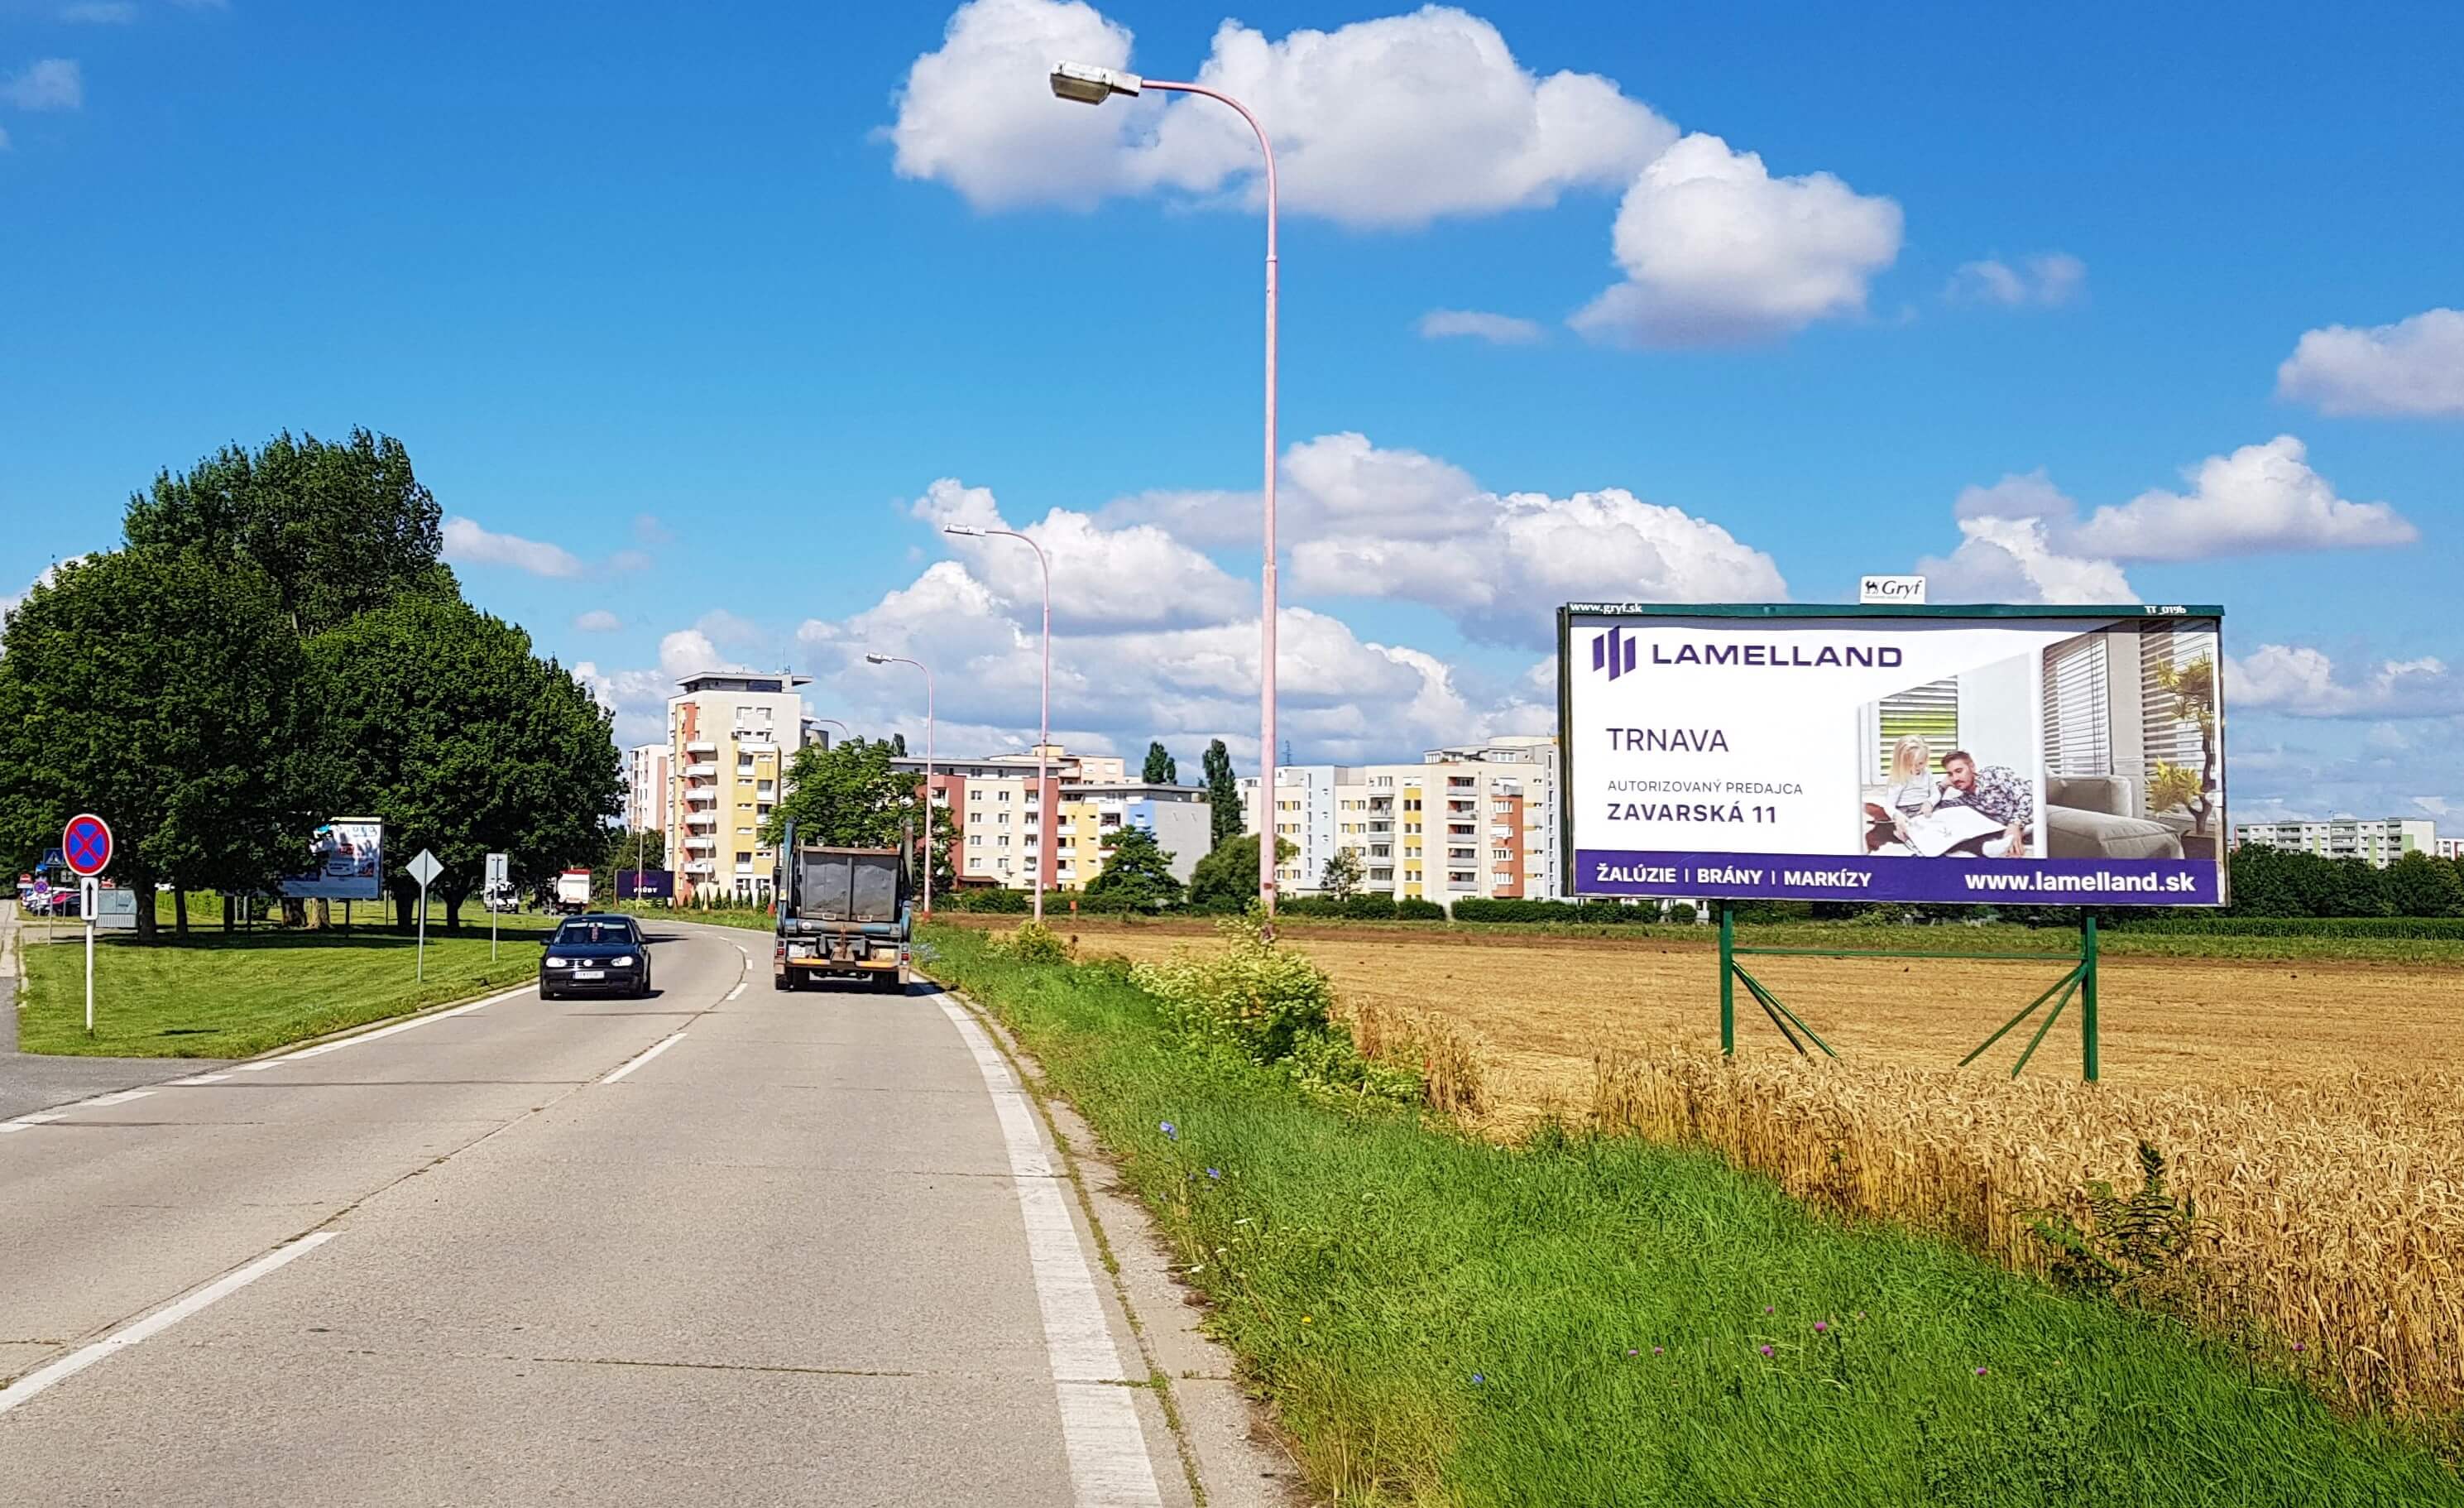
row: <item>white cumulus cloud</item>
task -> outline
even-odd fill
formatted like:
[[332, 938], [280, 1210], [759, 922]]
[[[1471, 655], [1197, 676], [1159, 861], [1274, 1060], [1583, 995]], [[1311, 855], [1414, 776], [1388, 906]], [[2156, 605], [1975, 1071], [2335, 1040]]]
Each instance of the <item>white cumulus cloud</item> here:
[[0, 79], [0, 101], [29, 111], [79, 109], [83, 101], [81, 71], [76, 59], [42, 58], [19, 73]]
[[[1676, 138], [1674, 127], [1606, 78], [1564, 71], [1541, 78], [1522, 66], [1491, 23], [1454, 8], [1430, 5], [1415, 12], [1271, 38], [1236, 21], [1223, 21], [1194, 80], [1238, 97], [1260, 117], [1275, 145], [1283, 207], [1358, 227], [1415, 227], [1436, 218], [1548, 205], [1568, 189], [1619, 187]], [[972, 0], [950, 18], [941, 47], [913, 64], [886, 133], [900, 175], [947, 183], [982, 210], [1045, 203], [1085, 209], [1106, 197], [1165, 188], [1200, 198], [1261, 193], [1260, 161], [1249, 127], [1213, 100], [1147, 98], [1089, 108], [1055, 100], [1045, 80], [1051, 64], [1064, 59], [1126, 70], [1133, 63], [1131, 32], [1079, 0]]]
[[2310, 718], [2432, 718], [2464, 714], [2464, 679], [2435, 656], [2382, 661], [2355, 676], [2340, 676], [2332, 658], [2314, 647], [2266, 643], [2246, 656], [2226, 658], [2226, 702], [2230, 710], [2265, 710]]
[[1899, 205], [1885, 197], [1860, 195], [1829, 172], [1773, 178], [1757, 153], [1733, 151], [1720, 137], [1698, 133], [1684, 138], [1642, 171], [1621, 202], [1613, 235], [1615, 260], [1627, 277], [1572, 318], [1573, 327], [1595, 340], [1632, 345], [1679, 345], [1727, 343], [1785, 334], [1820, 319], [1857, 315], [1865, 309], [1868, 280], [1897, 257], [1903, 221]]
[[2334, 324], [2303, 333], [2294, 353], [2278, 367], [2277, 391], [2281, 398], [2309, 403], [2329, 414], [2441, 417], [2464, 417], [2464, 311], [2440, 306], [2387, 325], [2362, 328]]
[[1929, 600], [1940, 602], [1991, 603], [2134, 603], [2141, 600], [2115, 561], [2063, 555], [2053, 543], [2044, 518], [1977, 514], [1958, 518], [1962, 543], [1947, 556], [1919, 559], [1914, 570], [1927, 577]]
[[1494, 344], [1529, 344], [1544, 340], [1546, 330], [1534, 321], [1497, 313], [1468, 310], [1433, 309], [1421, 316], [1415, 326], [1423, 339], [1474, 338]]
[[623, 626], [622, 620], [613, 612], [604, 609], [595, 609], [581, 613], [574, 620], [574, 627], [583, 632], [605, 632], [620, 631]]
[[2072, 532], [2072, 543], [2080, 550], [2128, 560], [2178, 561], [2282, 550], [2395, 545], [2418, 538], [2418, 530], [2386, 502], [2354, 502], [2338, 497], [2332, 485], [2308, 465], [2303, 442], [2288, 434], [2204, 460], [2184, 473], [2192, 484], [2188, 494], [2154, 488], [2123, 505], [2101, 507]]
[[[940, 529], [956, 524], [985, 529], [1014, 529], [1039, 545], [1049, 564], [1051, 603], [1056, 624], [1069, 629], [1170, 627], [1216, 620], [1256, 607], [1254, 589], [1235, 580], [1199, 552], [1151, 522], [1111, 528], [1085, 512], [1054, 508], [1043, 520], [1019, 526], [1005, 521], [990, 489], [937, 479], [912, 506], [913, 516]], [[944, 536], [945, 542], [1004, 602], [1040, 611], [1044, 597], [1044, 572], [1033, 550], [1013, 538]]]
[[2016, 266], [1996, 258], [1966, 262], [1956, 269], [1945, 295], [1955, 301], [1997, 304], [2008, 307], [2058, 306], [2084, 297], [2086, 271], [2084, 261], [2068, 253], [2047, 252], [2021, 258]]
[[586, 568], [580, 559], [560, 545], [487, 530], [470, 518], [455, 516], [445, 519], [442, 529], [442, 553], [451, 564], [506, 566], [537, 575], [555, 578], [571, 578], [583, 575]]

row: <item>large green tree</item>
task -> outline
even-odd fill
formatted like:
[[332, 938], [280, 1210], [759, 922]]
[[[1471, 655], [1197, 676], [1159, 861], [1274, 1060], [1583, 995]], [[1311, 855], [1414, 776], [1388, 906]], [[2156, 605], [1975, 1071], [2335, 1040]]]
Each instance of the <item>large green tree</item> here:
[[1243, 824], [1239, 788], [1228, 750], [1222, 739], [1212, 740], [1202, 757], [1202, 766], [1210, 809], [1210, 833], [1213, 846], [1219, 850], [1227, 840], [1240, 836]]
[[517, 885], [535, 884], [560, 869], [598, 865], [611, 842], [606, 820], [621, 810], [621, 759], [612, 738], [610, 715], [554, 658], [538, 658], [526, 632], [458, 601], [410, 595], [317, 636], [307, 647], [324, 704], [321, 750], [328, 798], [336, 809], [363, 810], [385, 819], [391, 887], [405, 921], [417, 890], [398, 869], [425, 847], [446, 867], [434, 889], [447, 905], [449, 926], [458, 924], [458, 906], [480, 886], [487, 853], [506, 853]]
[[2414, 850], [2404, 854], [2386, 870], [2385, 886], [2389, 909], [2396, 916], [2425, 918], [2454, 916], [2464, 909], [2464, 878], [2459, 878], [2457, 864]]
[[345, 441], [331, 443], [283, 432], [255, 453], [229, 445], [184, 473], [160, 472], [149, 493], [131, 497], [122, 523], [130, 546], [185, 546], [253, 561], [271, 578], [294, 634], [312, 637], [406, 594], [451, 599], [459, 595], [451, 571], [441, 563], [441, 509], [415, 475], [400, 441], [355, 429]]
[[1153, 741], [1144, 758], [1141, 778], [1147, 785], [1178, 785], [1177, 761], [1159, 741]]
[[1320, 880], [1320, 890], [1337, 899], [1347, 899], [1358, 891], [1365, 874], [1360, 849], [1345, 846], [1330, 855], [1323, 866]]
[[[1259, 889], [1260, 848], [1258, 834], [1240, 834], [1220, 845], [1194, 866], [1188, 888], [1188, 900], [1194, 905], [1212, 903], [1241, 904], [1257, 897]], [[1298, 854], [1298, 847], [1287, 839], [1277, 838], [1278, 863]]]
[[175, 886], [184, 926], [187, 890], [260, 891], [302, 859], [309, 823], [302, 797], [311, 729], [305, 656], [267, 574], [246, 560], [191, 548], [142, 547], [97, 555], [63, 567], [8, 615], [0, 638], [0, 845], [24, 863], [56, 843], [66, 818], [92, 809], [112, 825], [116, 847], [109, 876], [140, 892], [138, 932], [149, 941], [156, 929], [151, 896], [158, 881]]
[[1182, 887], [1170, 869], [1175, 854], [1161, 849], [1155, 835], [1146, 829], [1125, 826], [1104, 835], [1105, 866], [1086, 887], [1088, 896], [1123, 900], [1138, 906], [1161, 906], [1178, 899]]
[[785, 792], [760, 830], [761, 842], [776, 847], [782, 839], [786, 822], [795, 821], [797, 843], [856, 847], [895, 847], [906, 830], [919, 842], [921, 815], [915, 805], [922, 785], [918, 773], [893, 768], [893, 743], [857, 737], [831, 745], [808, 744], [795, 754], [783, 782]]

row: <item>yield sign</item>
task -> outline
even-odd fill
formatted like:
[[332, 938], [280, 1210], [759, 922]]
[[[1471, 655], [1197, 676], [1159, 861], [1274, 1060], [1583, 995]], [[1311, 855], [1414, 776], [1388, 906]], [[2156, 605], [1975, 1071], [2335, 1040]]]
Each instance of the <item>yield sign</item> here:
[[425, 890], [436, 876], [441, 873], [443, 867], [429, 850], [423, 849], [407, 866], [407, 872]]
[[62, 851], [66, 864], [77, 876], [87, 876], [99, 875], [107, 867], [113, 852], [113, 837], [108, 826], [100, 817], [89, 812], [78, 814], [71, 819], [63, 832]]

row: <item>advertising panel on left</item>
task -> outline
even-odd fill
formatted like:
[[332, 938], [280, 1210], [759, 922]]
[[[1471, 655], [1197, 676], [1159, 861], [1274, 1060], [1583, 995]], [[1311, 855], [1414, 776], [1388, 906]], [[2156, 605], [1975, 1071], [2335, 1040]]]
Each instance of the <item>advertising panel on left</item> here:
[[1567, 764], [1566, 854], [1575, 895], [2055, 906], [2221, 905], [2226, 898], [2220, 610], [2210, 607], [1681, 607], [1574, 605], [1561, 611], [1561, 732]]
[[309, 868], [282, 879], [279, 891], [284, 898], [367, 900], [380, 898], [384, 889], [383, 822], [374, 818], [337, 818], [319, 826], [311, 840]]

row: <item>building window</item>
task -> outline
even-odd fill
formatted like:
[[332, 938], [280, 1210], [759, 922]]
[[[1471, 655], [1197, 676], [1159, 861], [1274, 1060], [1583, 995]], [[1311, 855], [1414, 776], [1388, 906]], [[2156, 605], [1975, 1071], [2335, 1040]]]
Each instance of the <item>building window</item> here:
[[973, 847], [981, 847], [984, 836], [980, 833], [970, 833], [968, 837], [968, 846]]

